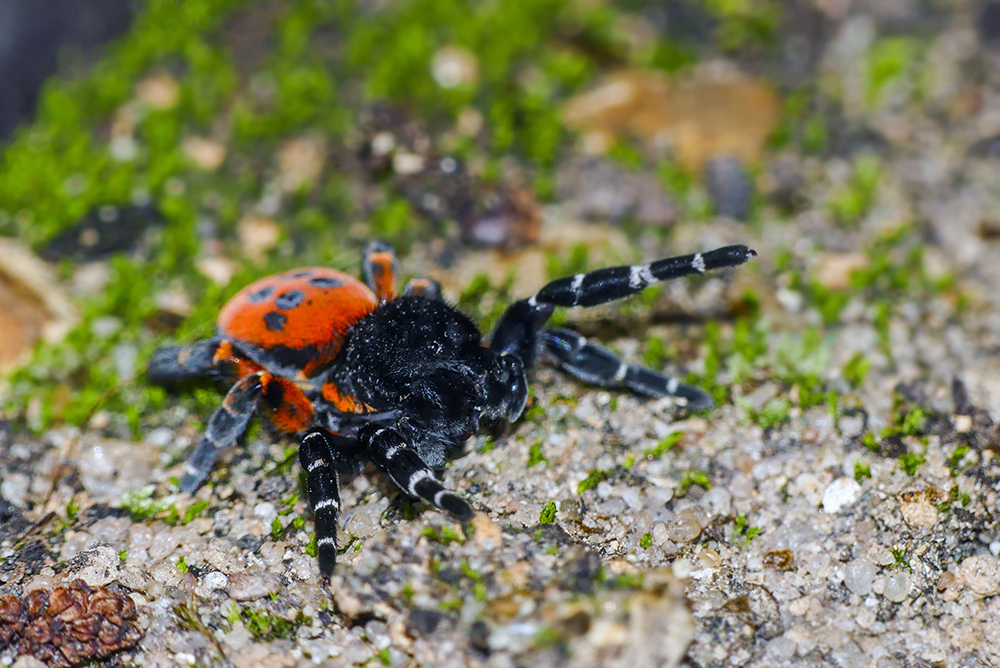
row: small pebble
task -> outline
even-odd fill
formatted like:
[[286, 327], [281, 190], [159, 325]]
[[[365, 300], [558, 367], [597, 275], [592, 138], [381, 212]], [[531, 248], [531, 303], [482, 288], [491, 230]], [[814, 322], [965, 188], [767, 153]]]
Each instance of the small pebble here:
[[912, 587], [912, 582], [910, 576], [906, 573], [901, 571], [899, 572], [891, 573], [887, 576], [883, 595], [889, 600], [893, 602], [902, 602], [909, 594]]
[[966, 558], [959, 567], [957, 577], [964, 582], [967, 587], [977, 594], [986, 597], [1000, 594], [1000, 559], [990, 554], [981, 554]]
[[675, 542], [689, 542], [695, 539], [701, 533], [702, 525], [694, 513], [687, 509], [677, 512], [673, 522], [667, 528], [667, 535], [669, 539]]
[[829, 513], [837, 513], [842, 509], [855, 503], [861, 495], [862, 487], [852, 478], [844, 476], [835, 480], [827, 486], [823, 493], [822, 502], [823, 511]]
[[150, 559], [157, 560], [164, 559], [170, 555], [176, 550], [180, 543], [177, 535], [173, 530], [165, 529], [156, 533], [153, 537], [149, 549], [148, 547]]
[[271, 573], [262, 573], [256, 574], [238, 573], [231, 576], [229, 580], [228, 591], [231, 598], [238, 601], [245, 601], [258, 599], [280, 590], [281, 584], [277, 576]]
[[217, 571], [213, 571], [206, 574], [203, 579], [202, 583], [206, 590], [216, 590], [225, 589], [228, 585], [228, 579], [226, 575]]
[[846, 569], [844, 581], [845, 586], [853, 593], [863, 597], [868, 595], [871, 591], [872, 585], [874, 581], [876, 573], [874, 564], [863, 558], [858, 558], [848, 563]]

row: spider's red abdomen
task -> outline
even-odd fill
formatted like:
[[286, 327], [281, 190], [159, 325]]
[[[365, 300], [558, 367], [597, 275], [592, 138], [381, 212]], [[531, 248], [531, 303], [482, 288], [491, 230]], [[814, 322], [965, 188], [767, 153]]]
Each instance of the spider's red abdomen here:
[[218, 320], [218, 331], [221, 336], [233, 342], [257, 362], [279, 373], [291, 376], [308, 377], [335, 357], [349, 328], [374, 310], [379, 304], [377, 297], [368, 287], [354, 277], [330, 268], [311, 267], [298, 269], [262, 279], [251, 284], [239, 292], [223, 307]]

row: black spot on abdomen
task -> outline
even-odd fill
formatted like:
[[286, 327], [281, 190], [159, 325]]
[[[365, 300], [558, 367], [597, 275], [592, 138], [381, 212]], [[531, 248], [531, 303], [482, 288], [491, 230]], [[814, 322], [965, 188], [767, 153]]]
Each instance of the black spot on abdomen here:
[[305, 294], [300, 290], [293, 290], [279, 295], [275, 300], [275, 305], [278, 309], [285, 310], [290, 310], [300, 305], [305, 298]]
[[274, 293], [274, 286], [267, 286], [249, 294], [247, 298], [250, 303], [260, 303], [266, 300]]
[[310, 280], [309, 283], [314, 286], [321, 288], [330, 288], [339, 287], [343, 285], [342, 281], [336, 278], [330, 277], [318, 277]]
[[265, 314], [264, 319], [265, 324], [268, 330], [278, 332], [283, 331], [287, 321], [287, 317], [283, 314], [276, 311], [272, 311]]
[[314, 272], [311, 270], [300, 270], [293, 273], [288, 274], [288, 278], [295, 279], [303, 278], [312, 275]]

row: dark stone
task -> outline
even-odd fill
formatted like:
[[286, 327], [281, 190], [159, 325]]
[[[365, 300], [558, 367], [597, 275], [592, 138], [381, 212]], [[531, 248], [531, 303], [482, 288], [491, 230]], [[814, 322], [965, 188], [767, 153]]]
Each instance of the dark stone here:
[[470, 627], [469, 637], [470, 645], [475, 649], [487, 654], [490, 650], [489, 643], [490, 634], [489, 629], [485, 622], [481, 620], [476, 620]]
[[563, 569], [563, 575], [559, 583], [561, 587], [569, 591], [586, 595], [593, 594], [602, 569], [602, 565], [599, 555], [593, 551], [587, 551], [581, 556], [566, 563]]
[[159, 211], [150, 206], [102, 206], [94, 209], [75, 224], [59, 233], [40, 249], [39, 253], [42, 258], [53, 262], [70, 259], [80, 262], [91, 262], [106, 259], [117, 253], [137, 253], [143, 256], [151, 248], [157, 231], [162, 225], [163, 219]]
[[256, 490], [259, 497], [264, 500], [269, 501], [275, 501], [279, 500], [289, 492], [291, 484], [286, 477], [279, 475], [273, 475], [267, 477], [259, 483]]
[[125, 31], [130, 23], [135, 3], [131, 0], [44, 0], [3, 0], [0, 4], [0, 83], [0, 141], [8, 137], [18, 123], [28, 118], [34, 111], [41, 85], [45, 79], [56, 72], [61, 52], [70, 46], [84, 52]]
[[987, 42], [997, 42], [1000, 38], [1000, 3], [993, 2], [986, 5], [980, 14], [978, 24], [979, 34], [982, 41]]
[[236, 540], [235, 545], [239, 548], [245, 550], [256, 551], [264, 541], [249, 534], [244, 534]]
[[705, 168], [705, 184], [716, 211], [717, 215], [745, 222], [749, 216], [753, 192], [753, 186], [744, 165], [736, 158], [729, 155], [710, 159]]
[[406, 622], [406, 633], [412, 637], [425, 636], [432, 634], [437, 629], [444, 617], [443, 613], [431, 609], [419, 607], [414, 607], [409, 612]]

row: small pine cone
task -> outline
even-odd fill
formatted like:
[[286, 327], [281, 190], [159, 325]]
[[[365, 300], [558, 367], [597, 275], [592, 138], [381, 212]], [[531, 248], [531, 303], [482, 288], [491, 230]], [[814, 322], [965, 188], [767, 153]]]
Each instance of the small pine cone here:
[[26, 609], [24, 604], [17, 596], [9, 595], [0, 596], [0, 650], [6, 649], [23, 630], [27, 619]]
[[92, 588], [80, 579], [51, 590], [34, 590], [23, 600], [11, 595], [0, 597], [0, 649], [13, 645], [20, 654], [29, 654], [55, 668], [66, 668], [90, 660], [104, 658], [122, 649], [133, 646], [142, 638], [143, 632], [137, 624], [135, 604], [129, 597], [114, 593], [102, 587]]

